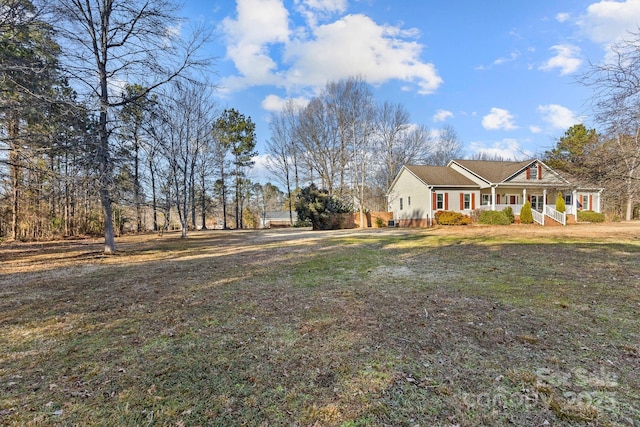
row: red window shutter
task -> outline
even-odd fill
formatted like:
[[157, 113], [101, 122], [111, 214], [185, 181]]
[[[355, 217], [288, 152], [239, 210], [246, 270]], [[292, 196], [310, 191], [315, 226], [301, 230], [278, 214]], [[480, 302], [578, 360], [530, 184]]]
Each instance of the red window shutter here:
[[472, 193], [471, 196], [471, 209], [474, 210], [475, 210], [475, 193]]
[[537, 165], [537, 170], [538, 180], [541, 180], [542, 178], [542, 168], [540, 164]]
[[589, 195], [589, 209], [590, 211], [593, 210], [593, 196], [591, 195]]
[[496, 197], [496, 204], [500, 204], [500, 194], [497, 194]]
[[434, 210], [434, 212], [437, 208], [437, 195], [434, 191], [432, 194], [432, 210]]
[[526, 179], [529, 180], [530, 178], [530, 170], [529, 166], [526, 170]]
[[581, 194], [578, 194], [577, 197], [577, 208], [581, 210], [585, 208], [582, 206], [582, 202], [583, 198]]
[[531, 195], [527, 195], [527, 199], [530, 203], [531, 201]]
[[448, 210], [448, 193], [444, 193], [444, 210]]
[[463, 210], [464, 208], [464, 194], [462, 193], [460, 193], [460, 210]]

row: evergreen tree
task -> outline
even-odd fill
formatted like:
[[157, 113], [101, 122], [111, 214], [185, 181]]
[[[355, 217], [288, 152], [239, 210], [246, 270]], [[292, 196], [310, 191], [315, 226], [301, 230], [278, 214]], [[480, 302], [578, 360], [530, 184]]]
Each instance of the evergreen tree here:
[[256, 143], [255, 126], [250, 117], [246, 117], [234, 109], [226, 109], [218, 119], [215, 124], [215, 133], [220, 140], [223, 146], [227, 147], [233, 159], [234, 172], [235, 178], [235, 212], [236, 228], [242, 228], [242, 218], [241, 214], [242, 200], [242, 179], [244, 176], [244, 169], [254, 165], [253, 157], [257, 155], [255, 149]]

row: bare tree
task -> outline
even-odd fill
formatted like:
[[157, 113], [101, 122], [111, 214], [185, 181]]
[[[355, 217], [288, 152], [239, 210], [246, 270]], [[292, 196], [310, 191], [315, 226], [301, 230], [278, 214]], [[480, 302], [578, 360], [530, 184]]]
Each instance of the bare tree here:
[[593, 102], [596, 110], [596, 118], [603, 126], [608, 137], [605, 144], [610, 147], [599, 151], [599, 159], [607, 170], [606, 178], [620, 183], [626, 196], [626, 220], [632, 219], [634, 208], [640, 195], [640, 31], [629, 34], [628, 38], [611, 46], [611, 53], [603, 63], [592, 64], [589, 71], [581, 77], [581, 82], [594, 90]]
[[[111, 167], [112, 147], [110, 143], [114, 115], [112, 110], [136, 100], [166, 83], [186, 74], [188, 69], [208, 63], [196, 57], [196, 53], [206, 39], [201, 31], [196, 31], [191, 39], [185, 42], [180, 36], [177, 29], [181, 22], [177, 15], [177, 6], [169, 0], [58, 0], [55, 4], [56, 21], [60, 24], [58, 31], [65, 46], [65, 69], [69, 77], [86, 88], [86, 94], [95, 101], [98, 114], [98, 146], [96, 151], [99, 176], [98, 184], [104, 217], [105, 253], [114, 253], [115, 247], [111, 200]], [[138, 82], [145, 90], [128, 97], [120, 97], [119, 83], [131, 80]]]
[[450, 160], [458, 158], [462, 155], [462, 145], [454, 128], [450, 125], [445, 125], [439, 132], [437, 137], [434, 141], [427, 159], [427, 164], [441, 166], [445, 166]]
[[379, 163], [375, 182], [386, 191], [403, 165], [415, 163], [424, 163], [428, 155], [432, 141], [429, 130], [425, 127], [411, 124], [409, 120], [409, 114], [404, 105], [385, 102], [377, 108], [376, 129], [376, 135], [377, 143], [376, 150]]
[[297, 144], [295, 139], [297, 118], [298, 112], [292, 100], [288, 100], [285, 105], [284, 109], [278, 114], [272, 114], [270, 123], [271, 137], [267, 144], [267, 150], [268, 158], [266, 166], [280, 184], [285, 186], [290, 220], [290, 224], [293, 225], [292, 187], [298, 189]]

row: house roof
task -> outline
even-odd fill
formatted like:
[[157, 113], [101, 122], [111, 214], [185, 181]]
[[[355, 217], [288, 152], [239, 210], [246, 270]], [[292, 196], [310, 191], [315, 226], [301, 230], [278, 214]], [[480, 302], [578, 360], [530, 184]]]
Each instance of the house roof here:
[[496, 161], [474, 160], [453, 160], [453, 161], [486, 181], [490, 183], [499, 183], [504, 181], [512, 176], [532, 163], [536, 161], [535, 158], [523, 161], [516, 162], [514, 161]]
[[450, 167], [442, 166], [406, 165], [406, 168], [427, 185], [444, 186], [476, 186], [478, 185]]

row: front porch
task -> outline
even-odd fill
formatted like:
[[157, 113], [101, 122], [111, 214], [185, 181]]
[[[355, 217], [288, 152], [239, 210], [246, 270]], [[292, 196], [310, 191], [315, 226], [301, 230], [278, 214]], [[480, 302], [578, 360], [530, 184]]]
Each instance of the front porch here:
[[[553, 223], [564, 225], [577, 222], [577, 212], [581, 210], [591, 210], [600, 213], [600, 198], [601, 190], [596, 193], [592, 192], [580, 192], [576, 189], [556, 188], [503, 188], [491, 187], [490, 191], [481, 191], [481, 202], [480, 209], [501, 211], [510, 206], [516, 217], [519, 217], [522, 207], [527, 200], [532, 208], [534, 222], [543, 225]], [[565, 212], [559, 212], [556, 208], [558, 193], [562, 193], [565, 203]], [[548, 201], [553, 200], [553, 205]]]

